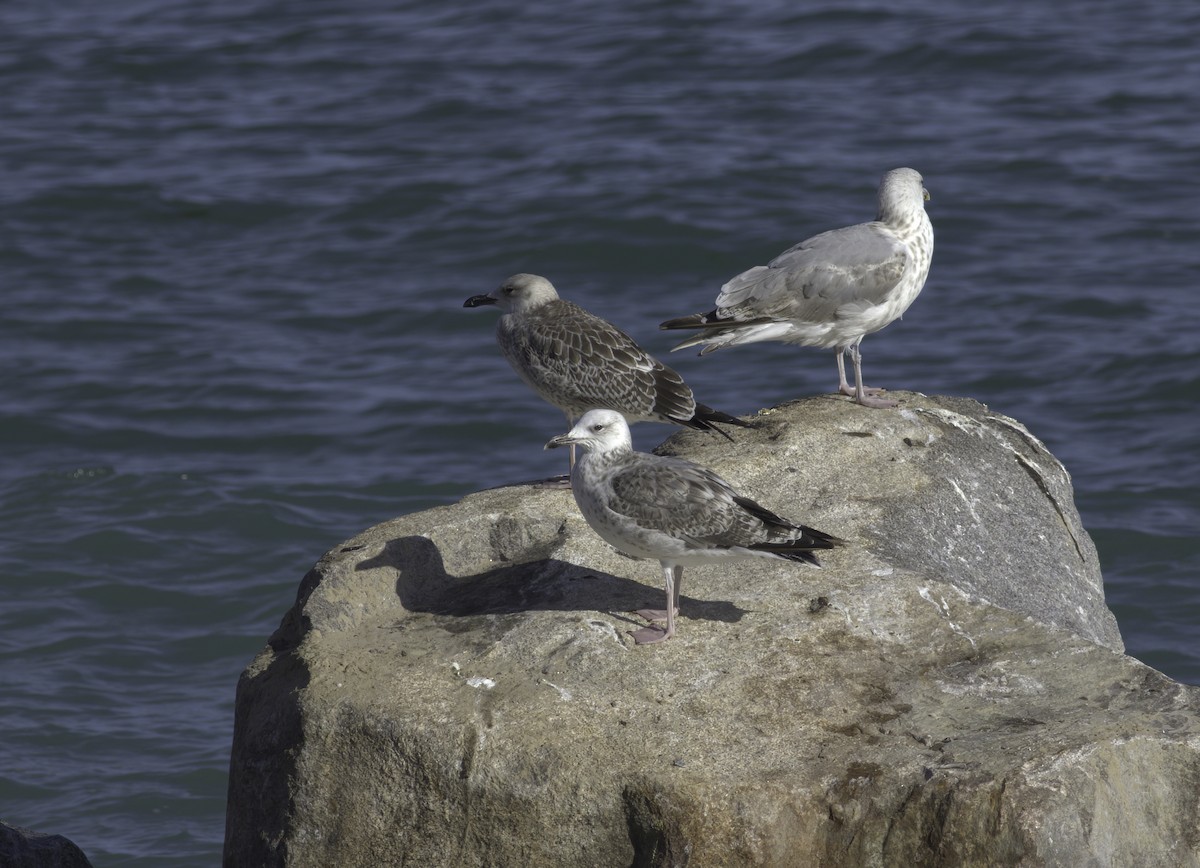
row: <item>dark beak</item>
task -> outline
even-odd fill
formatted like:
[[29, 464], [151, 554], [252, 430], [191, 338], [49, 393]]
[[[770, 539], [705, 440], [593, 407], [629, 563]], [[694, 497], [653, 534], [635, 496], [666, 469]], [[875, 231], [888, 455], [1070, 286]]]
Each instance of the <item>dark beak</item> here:
[[543, 446], [544, 450], [570, 445], [576, 442], [568, 433], [554, 437]]
[[493, 305], [498, 302], [489, 295], [483, 294], [470, 297], [463, 304], [463, 308], [472, 308], [484, 305]]

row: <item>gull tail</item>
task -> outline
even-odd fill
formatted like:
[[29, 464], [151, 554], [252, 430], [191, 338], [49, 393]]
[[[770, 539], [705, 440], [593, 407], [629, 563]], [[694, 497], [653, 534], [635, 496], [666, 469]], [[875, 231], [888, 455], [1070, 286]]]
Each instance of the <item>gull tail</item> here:
[[660, 323], [659, 330], [670, 330], [702, 328], [718, 324], [720, 321], [718, 309], [709, 312], [671, 319]]
[[[659, 330], [705, 329], [701, 333], [689, 338], [673, 347], [672, 352], [682, 349], [703, 344], [722, 333], [719, 329], [711, 328], [720, 322], [718, 310], [714, 309], [708, 313], [692, 315], [668, 320], [660, 323]], [[708, 352], [718, 347], [706, 348], [701, 353]]]
[[768, 318], [742, 319], [721, 316], [719, 308], [706, 313], [673, 319], [660, 323], [660, 330], [702, 329], [699, 333], [681, 342], [672, 348], [672, 352], [689, 347], [704, 345], [699, 355], [705, 355], [727, 346], [760, 341], [781, 339], [791, 328], [789, 323]]
[[748, 498], [734, 497], [735, 502], [764, 523], [766, 531], [774, 538], [746, 545], [748, 549], [770, 553], [784, 559], [808, 563], [820, 567], [815, 551], [830, 549], [847, 544], [845, 540], [807, 526], [790, 522]]
[[805, 526], [798, 526], [797, 530], [801, 532], [795, 539], [751, 544], [745, 547], [752, 550], [766, 552], [787, 560], [807, 563], [817, 567], [821, 565], [814, 552], [829, 549], [845, 544], [845, 541]]
[[733, 438], [724, 430], [716, 426], [717, 423], [752, 429], [759, 427], [754, 423], [745, 421], [736, 417], [714, 409], [705, 405], [697, 403], [695, 413], [692, 418], [683, 423], [689, 427], [699, 430], [714, 431], [720, 434], [732, 442]]

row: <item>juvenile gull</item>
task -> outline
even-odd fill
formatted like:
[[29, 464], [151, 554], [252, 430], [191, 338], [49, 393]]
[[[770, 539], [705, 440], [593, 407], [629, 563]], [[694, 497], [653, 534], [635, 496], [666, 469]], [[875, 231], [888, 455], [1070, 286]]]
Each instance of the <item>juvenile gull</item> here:
[[[631, 633], [637, 645], [664, 641], [674, 635], [683, 567], [715, 561], [761, 557], [799, 561], [820, 566], [813, 551], [843, 544], [839, 538], [783, 519], [750, 499], [740, 496], [717, 474], [689, 461], [633, 451], [628, 426], [621, 415], [610, 410], [590, 409], [568, 433], [550, 439], [545, 448], [579, 444], [586, 452], [575, 464], [571, 475], [572, 493], [586, 521], [601, 537], [626, 555], [660, 560], [667, 594], [665, 610], [638, 610], [638, 614], [653, 624]], [[666, 621], [665, 629], [652, 622]]]
[[[490, 294], [473, 296], [464, 302], [464, 308], [495, 304], [505, 311], [497, 323], [497, 340], [506, 359], [523, 380], [546, 401], [564, 411], [570, 426], [588, 409], [602, 407], [621, 412], [629, 422], [650, 421], [665, 422], [703, 430], [714, 430], [729, 438], [714, 422], [750, 428], [750, 424], [697, 402], [679, 374], [647, 353], [632, 338], [605, 320], [560, 297], [549, 280], [534, 274], [515, 274]], [[570, 459], [573, 467], [575, 451], [572, 446]]]
[[[878, 215], [875, 221], [823, 232], [789, 248], [765, 266], [755, 266], [724, 284], [712, 312], [663, 321], [661, 329], [703, 329], [699, 334], [677, 345], [674, 350], [702, 344], [701, 356], [725, 346], [771, 340], [836, 350], [840, 392], [869, 407], [894, 407], [897, 402], [875, 396], [882, 390], [863, 386], [859, 346], [864, 336], [883, 328], [902, 315], [919, 294], [927, 278], [933, 251], [933, 229], [923, 205], [930, 198], [920, 174], [911, 168], [898, 168], [885, 173], [878, 191]], [[844, 355], [849, 351], [854, 368], [855, 384], [852, 389], [845, 376]]]

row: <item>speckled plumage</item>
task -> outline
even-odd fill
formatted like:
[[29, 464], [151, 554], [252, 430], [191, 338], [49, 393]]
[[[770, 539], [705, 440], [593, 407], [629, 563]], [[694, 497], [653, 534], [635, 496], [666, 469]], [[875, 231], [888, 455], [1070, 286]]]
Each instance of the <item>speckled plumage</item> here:
[[[866, 399], [867, 388], [861, 385], [861, 363], [858, 346], [865, 335], [880, 330], [901, 316], [918, 296], [927, 278], [933, 254], [933, 227], [923, 207], [928, 197], [921, 175], [913, 169], [901, 168], [886, 173], [879, 187], [877, 220], [818, 234], [788, 249], [765, 266], [755, 266], [726, 282], [716, 300], [716, 308], [707, 313], [662, 322], [662, 329], [702, 329], [697, 335], [677, 345], [674, 350], [703, 344], [702, 355], [724, 347], [769, 340], [837, 350], [840, 390], [869, 405], [890, 406], [891, 402]], [[850, 351], [856, 374], [856, 388], [852, 392], [845, 377], [843, 353]]]
[[694, 415], [697, 407], [692, 392], [678, 373], [654, 359], [622, 331], [571, 302], [557, 297], [521, 313], [505, 313], [498, 322], [497, 339], [502, 353], [523, 380], [545, 400], [558, 406], [575, 419], [591, 408], [604, 407], [618, 410], [630, 421], [652, 421], [682, 423]]
[[656, 421], [715, 431], [714, 422], [746, 426], [742, 421], [698, 403], [681, 376], [646, 352], [629, 336], [609, 322], [560, 297], [551, 283], [541, 276], [520, 273], [507, 279], [494, 293], [469, 298], [464, 306], [497, 304], [505, 310], [497, 325], [497, 339], [503, 354], [520, 377], [543, 399], [563, 410], [571, 423], [589, 409], [606, 408], [620, 412], [629, 422]]
[[607, 410], [589, 410], [569, 432], [551, 440], [546, 447], [579, 444], [586, 452], [575, 464], [571, 478], [573, 495], [587, 523], [606, 541], [627, 555], [660, 560], [667, 586], [666, 635], [658, 636], [651, 627], [634, 635], [639, 642], [660, 641], [674, 632], [674, 613], [683, 566], [703, 564], [714, 560], [764, 557], [789, 559], [819, 565], [813, 551], [841, 544], [838, 538], [782, 518], [737, 492], [714, 472], [686, 460], [632, 451], [628, 427], [621, 415]]

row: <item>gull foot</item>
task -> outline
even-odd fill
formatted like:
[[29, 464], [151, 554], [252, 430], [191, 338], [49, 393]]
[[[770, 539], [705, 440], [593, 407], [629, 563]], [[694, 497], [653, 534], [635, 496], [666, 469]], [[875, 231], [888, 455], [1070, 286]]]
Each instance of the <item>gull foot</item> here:
[[[854, 387], [847, 384], [839, 387], [839, 393], [849, 397], [857, 397], [857, 393]], [[885, 392], [885, 388], [864, 386], [864, 394], [871, 395], [879, 395]]]
[[875, 397], [869, 394], [865, 394], [861, 396], [856, 396], [856, 401], [861, 405], [870, 408], [893, 408], [898, 406], [898, 402], [890, 399]]
[[640, 645], [653, 644], [665, 641], [671, 637], [672, 633], [661, 627], [657, 626], [648, 626], [635, 631], [629, 631], [636, 644]]
[[[635, 611], [635, 614], [644, 619], [651, 622], [663, 622], [668, 620], [668, 614], [666, 610], [660, 609], [641, 609]], [[677, 608], [674, 613], [677, 615], [679, 610]]]

